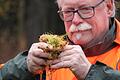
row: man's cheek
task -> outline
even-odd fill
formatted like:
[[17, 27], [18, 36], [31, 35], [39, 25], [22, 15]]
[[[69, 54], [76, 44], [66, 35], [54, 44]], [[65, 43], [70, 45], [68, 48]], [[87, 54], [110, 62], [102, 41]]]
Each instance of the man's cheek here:
[[65, 24], [65, 28], [66, 32], [69, 32], [69, 29], [71, 25], [71, 23], [67, 22]]
[[69, 33], [69, 28], [67, 27], [65, 27], [66, 32]]

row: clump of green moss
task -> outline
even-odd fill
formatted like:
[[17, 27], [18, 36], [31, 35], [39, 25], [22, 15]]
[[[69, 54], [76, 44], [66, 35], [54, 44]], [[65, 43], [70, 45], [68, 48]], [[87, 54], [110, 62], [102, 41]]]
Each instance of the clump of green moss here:
[[64, 35], [60, 36], [58, 35], [48, 34], [44, 34], [40, 36], [39, 40], [40, 42], [44, 42], [50, 45], [47, 46], [49, 47], [47, 47], [44, 49], [42, 49], [50, 54], [49, 58], [52, 59], [54, 59], [58, 57], [58, 56], [61, 52], [66, 44], [68, 44], [68, 41], [64, 39]]

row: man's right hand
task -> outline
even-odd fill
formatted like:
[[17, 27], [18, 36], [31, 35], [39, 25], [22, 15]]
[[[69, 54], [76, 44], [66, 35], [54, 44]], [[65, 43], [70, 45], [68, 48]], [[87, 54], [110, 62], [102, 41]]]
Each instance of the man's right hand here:
[[38, 70], [43, 70], [45, 67], [47, 63], [48, 55], [49, 57], [48, 53], [46, 53], [41, 49], [48, 47], [48, 44], [47, 44], [43, 42], [38, 42], [40, 43], [36, 43], [32, 44], [32, 45], [28, 53], [27, 62], [28, 70], [33, 73], [34, 73]]

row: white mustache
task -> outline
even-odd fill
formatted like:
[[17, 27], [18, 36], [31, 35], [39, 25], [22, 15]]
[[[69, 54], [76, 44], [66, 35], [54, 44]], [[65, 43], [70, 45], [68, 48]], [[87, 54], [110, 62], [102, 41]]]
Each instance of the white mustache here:
[[88, 24], [84, 23], [82, 24], [81, 24], [77, 26], [73, 24], [70, 26], [69, 32], [82, 31], [88, 30], [93, 28], [92, 27], [92, 26]]

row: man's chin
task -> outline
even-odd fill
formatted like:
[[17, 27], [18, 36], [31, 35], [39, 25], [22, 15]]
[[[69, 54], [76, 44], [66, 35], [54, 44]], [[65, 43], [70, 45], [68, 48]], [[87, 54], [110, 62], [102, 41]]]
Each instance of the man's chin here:
[[74, 44], [83, 46], [87, 44], [88, 42], [89, 44], [88, 40], [85, 40], [81, 38], [82, 39], [76, 40], [78, 39], [73, 39], [71, 40]]
[[84, 43], [80, 40], [78, 40], [74, 39], [73, 42], [74, 44], [78, 45], [82, 45]]

